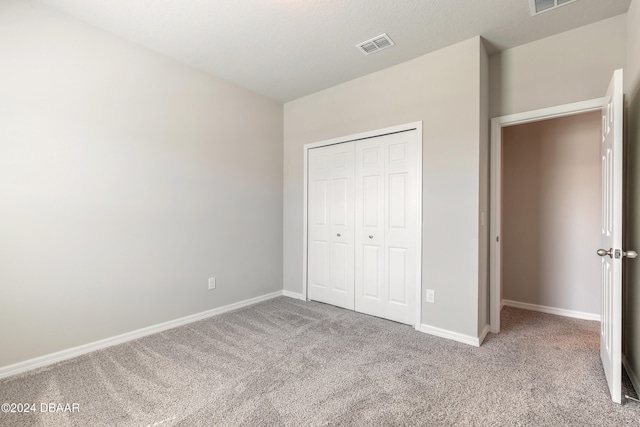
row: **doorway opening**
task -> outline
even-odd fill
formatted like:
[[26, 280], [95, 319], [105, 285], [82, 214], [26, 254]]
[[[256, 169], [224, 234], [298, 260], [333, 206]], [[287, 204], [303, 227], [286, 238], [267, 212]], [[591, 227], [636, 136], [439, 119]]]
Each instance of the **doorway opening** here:
[[604, 97], [585, 101], [505, 116], [495, 118], [491, 120], [491, 233], [489, 278], [490, 284], [490, 293], [489, 304], [491, 333], [500, 333], [500, 311], [503, 305], [503, 288], [502, 259], [504, 251], [502, 243], [503, 221], [503, 196], [502, 192], [503, 174], [503, 136], [507, 128], [518, 125], [531, 124], [548, 120], [586, 114], [601, 110], [604, 103]]
[[502, 186], [503, 180], [503, 137], [507, 128], [519, 125], [530, 124], [579, 115], [584, 115], [597, 111], [601, 111], [604, 101], [603, 97], [592, 100], [563, 105], [555, 107], [498, 117], [491, 120], [491, 237], [489, 278], [490, 282], [490, 317], [491, 333], [500, 333], [500, 311], [503, 305], [503, 267], [502, 263], [504, 251], [502, 239], [503, 227], [503, 190]]
[[600, 276], [601, 268], [594, 250], [600, 244], [601, 176], [600, 146], [602, 131], [601, 111], [592, 111], [502, 128], [502, 175], [501, 192], [502, 196], [501, 267], [503, 305], [582, 319], [600, 321]]

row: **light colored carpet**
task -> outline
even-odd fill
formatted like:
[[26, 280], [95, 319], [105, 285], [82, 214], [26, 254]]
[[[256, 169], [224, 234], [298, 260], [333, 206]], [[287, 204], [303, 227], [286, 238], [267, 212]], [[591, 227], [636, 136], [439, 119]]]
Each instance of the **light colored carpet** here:
[[0, 402], [40, 402], [79, 403], [80, 413], [0, 414], [0, 426], [170, 426], [353, 425], [604, 426], [640, 425], [640, 404], [615, 405], [611, 402], [598, 354], [598, 323], [509, 308], [502, 310], [503, 332], [499, 335], [490, 335], [482, 347], [476, 348], [420, 333], [410, 327], [318, 303], [299, 301], [282, 297], [0, 381]]

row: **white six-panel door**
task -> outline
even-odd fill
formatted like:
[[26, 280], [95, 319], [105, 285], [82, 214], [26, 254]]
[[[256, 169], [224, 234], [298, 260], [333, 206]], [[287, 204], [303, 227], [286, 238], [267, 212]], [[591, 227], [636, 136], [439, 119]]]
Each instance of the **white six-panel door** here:
[[416, 189], [417, 164], [415, 149], [417, 131], [408, 131], [356, 142], [355, 168], [355, 310], [361, 312], [412, 325], [415, 321], [416, 257], [417, 204]]
[[342, 307], [408, 324], [415, 324], [417, 284], [418, 198], [417, 191], [417, 131], [413, 130], [366, 139], [310, 149], [308, 155], [308, 239], [307, 281], [309, 299]]
[[354, 144], [338, 144], [310, 150], [308, 160], [308, 198], [309, 202], [308, 223], [308, 295], [310, 299], [350, 309], [354, 309], [354, 180]]
[[612, 79], [605, 98], [605, 105], [602, 111], [601, 174], [602, 207], [601, 248], [598, 253], [601, 257], [601, 340], [600, 347], [601, 359], [613, 401], [621, 404], [621, 381], [622, 319], [622, 259], [626, 254], [622, 249], [622, 218], [623, 138], [623, 107], [622, 70], [616, 70]]

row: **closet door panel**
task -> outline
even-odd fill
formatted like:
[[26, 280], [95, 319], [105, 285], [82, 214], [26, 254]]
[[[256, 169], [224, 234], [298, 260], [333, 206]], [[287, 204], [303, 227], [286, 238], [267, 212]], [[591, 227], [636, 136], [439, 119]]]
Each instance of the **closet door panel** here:
[[316, 151], [311, 151], [309, 155], [308, 178], [308, 198], [309, 202], [308, 229], [308, 293], [310, 298], [328, 303], [330, 299], [330, 277], [331, 273], [330, 266], [329, 236], [330, 228], [330, 194], [329, 165], [330, 157], [328, 152]]
[[328, 248], [326, 242], [317, 240], [312, 242], [313, 246], [311, 253], [314, 259], [314, 263], [313, 267], [310, 271], [310, 286], [315, 287], [326, 288], [327, 284], [326, 275], [328, 271], [327, 261], [328, 255]]
[[385, 216], [385, 261], [388, 273], [386, 280], [388, 291], [385, 303], [385, 317], [399, 322], [411, 324], [415, 323], [416, 291], [416, 262], [420, 262], [416, 258], [417, 202], [417, 170], [416, 147], [416, 132], [412, 131], [391, 135], [387, 140], [385, 155], [385, 191], [386, 195]]
[[332, 304], [354, 310], [354, 167], [354, 145], [348, 143], [326, 147], [332, 151], [331, 174], [332, 181], [331, 188], [331, 228], [329, 236], [331, 243], [331, 262]]
[[407, 205], [406, 201], [407, 193], [407, 173], [397, 173], [388, 175], [389, 184], [388, 186], [389, 224], [389, 228], [394, 229], [406, 229], [407, 223]]
[[342, 144], [340, 145], [317, 148], [309, 151], [309, 161], [308, 194], [310, 218], [308, 230], [308, 242], [313, 251], [308, 251], [308, 295], [310, 299], [350, 309], [354, 309], [354, 287], [353, 283], [354, 271], [353, 229], [354, 225], [353, 212], [353, 145]]
[[407, 270], [407, 248], [389, 247], [388, 250], [388, 269], [389, 273], [388, 278], [388, 286], [389, 290], [388, 297], [388, 301], [391, 305], [392, 303], [404, 305], [408, 304], [408, 295], [407, 276], [409, 272]]
[[384, 149], [379, 137], [356, 142], [355, 178], [356, 182], [355, 195], [356, 212], [355, 241], [355, 262], [356, 266], [355, 283], [355, 310], [361, 312], [377, 316], [384, 317], [384, 307], [386, 296], [384, 254]]
[[[362, 250], [362, 256], [361, 289], [360, 296], [362, 300], [371, 300], [377, 302], [382, 301], [382, 276], [380, 272], [382, 265], [381, 261], [382, 257], [380, 246], [367, 245], [363, 245]], [[360, 304], [356, 304], [356, 310], [360, 312], [362, 308]]]

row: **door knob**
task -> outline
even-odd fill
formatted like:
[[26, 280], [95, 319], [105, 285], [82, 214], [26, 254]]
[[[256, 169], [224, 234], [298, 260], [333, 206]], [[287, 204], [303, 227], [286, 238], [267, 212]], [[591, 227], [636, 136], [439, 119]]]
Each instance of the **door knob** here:
[[602, 257], [603, 257], [608, 255], [611, 259], [612, 257], [613, 250], [611, 249], [608, 250], [608, 251], [604, 249], [598, 249], [597, 252], [598, 255]]
[[339, 233], [338, 232], [337, 237], [341, 237], [341, 234]]
[[638, 253], [635, 251], [627, 251], [625, 252], [623, 251], [622, 255], [632, 259], [638, 257]]
[[369, 238], [372, 239], [373, 239], [374, 236], [373, 235], [369, 235]]

